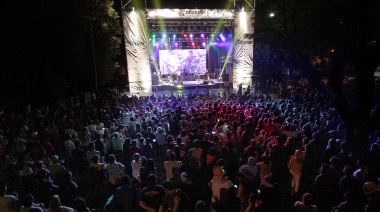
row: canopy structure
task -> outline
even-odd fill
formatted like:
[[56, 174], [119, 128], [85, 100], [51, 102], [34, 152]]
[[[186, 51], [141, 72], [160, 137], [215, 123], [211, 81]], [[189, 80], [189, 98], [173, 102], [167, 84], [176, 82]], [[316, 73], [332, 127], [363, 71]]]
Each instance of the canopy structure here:
[[138, 92], [142, 91], [151, 92], [153, 86], [164, 82], [168, 78], [167, 83], [176, 83], [182, 86], [184, 81], [203, 80], [213, 80], [212, 83], [219, 81], [231, 83], [235, 88], [242, 84], [246, 86], [251, 85], [253, 72], [253, 36], [246, 36], [254, 34], [252, 23], [254, 15], [254, 8], [247, 11], [243, 9], [136, 9], [132, 7], [127, 7], [128, 3], [123, 8], [123, 22], [130, 92]]

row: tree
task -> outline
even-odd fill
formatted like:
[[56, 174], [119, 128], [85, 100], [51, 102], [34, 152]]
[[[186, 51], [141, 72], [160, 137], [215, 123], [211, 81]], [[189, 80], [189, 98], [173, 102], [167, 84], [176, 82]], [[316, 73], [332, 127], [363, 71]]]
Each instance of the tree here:
[[50, 1], [46, 0], [40, 1], [35, 0], [27, 1], [13, 0], [15, 1], [5, 1], [2, 6], [1, 22], [6, 32], [1, 34], [2, 49], [4, 57], [4, 63], [0, 64], [2, 70], [0, 78], [0, 91], [4, 104], [16, 105], [22, 102], [31, 102], [42, 105], [49, 104], [63, 98], [82, 92], [87, 92], [95, 89], [94, 73], [90, 23], [93, 25], [94, 46], [99, 84], [109, 81], [117, 66], [115, 59], [118, 53], [122, 33], [117, 14], [113, 8], [111, 0], [102, 1], [98, 0]]
[[[380, 62], [380, 53], [379, 26], [378, 20], [379, 16], [377, 12], [380, 5], [378, 1], [368, 0], [359, 1], [355, 0], [345, 0], [347, 11], [345, 19], [347, 35], [345, 39], [347, 42], [345, 46], [342, 46], [336, 59], [336, 63], [330, 74], [330, 78], [333, 95], [333, 100], [345, 124], [347, 137], [350, 144], [355, 146], [360, 155], [365, 156], [368, 150], [368, 134], [378, 128], [378, 124], [380, 120], [380, 111], [377, 111], [371, 115], [371, 111], [374, 107], [376, 103], [374, 97], [374, 73]], [[355, 90], [357, 94], [355, 104], [350, 106], [346, 99], [346, 97], [342, 91], [342, 78], [344, 70], [344, 65], [348, 60], [353, 66], [357, 75], [357, 79]], [[374, 38], [378, 40], [372, 43]]]
[[[372, 42], [379, 37], [379, 2], [375, 0], [312, 0], [308, 1], [294, 0], [274, 0], [270, 1], [258, 1], [255, 25], [255, 44], [260, 47], [264, 44], [269, 46], [274, 52], [284, 55], [285, 60], [291, 60], [297, 68], [302, 69], [303, 75], [315, 82], [319, 82], [318, 72], [311, 62], [314, 57], [324, 58], [329, 54], [330, 62], [334, 64], [329, 72], [333, 100], [346, 128], [346, 138], [350, 144], [357, 146], [358, 153], [365, 155], [368, 134], [378, 126], [379, 114], [370, 116], [371, 109], [375, 106], [374, 99], [374, 73], [380, 62], [380, 55], [379, 40]], [[347, 65], [351, 63], [357, 77], [356, 88], [357, 98], [353, 106], [348, 103], [342, 89], [342, 84]], [[267, 16], [272, 11], [275, 15], [270, 20]], [[330, 53], [333, 48], [335, 53]], [[263, 8], [259, 9], [260, 3]]]
[[302, 70], [304, 76], [313, 79], [319, 74], [313, 66], [311, 62], [315, 56], [324, 57], [327, 53], [326, 49], [331, 49], [339, 39], [335, 39], [343, 33], [340, 31], [339, 22], [336, 17], [341, 14], [341, 10], [334, 10], [331, 8], [336, 8], [336, 1], [314, 0], [307, 1], [295, 0], [281, 0], [263, 1], [256, 2], [257, 7], [255, 15], [255, 45], [259, 47], [258, 51], [254, 54], [261, 54], [260, 50], [262, 46], [266, 46], [271, 50], [269, 56], [268, 60], [272, 61], [277, 58], [282, 58], [281, 64], [286, 64], [287, 68]]

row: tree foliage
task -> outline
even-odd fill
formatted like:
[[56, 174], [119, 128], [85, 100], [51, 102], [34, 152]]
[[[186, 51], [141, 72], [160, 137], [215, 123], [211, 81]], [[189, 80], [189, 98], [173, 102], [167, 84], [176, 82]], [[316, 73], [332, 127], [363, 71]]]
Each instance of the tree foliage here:
[[269, 50], [268, 61], [272, 61], [281, 58], [281, 60], [286, 66], [282, 68], [288, 68], [298, 70], [302, 70], [305, 76], [313, 77], [316, 73], [311, 63], [315, 57], [322, 58], [328, 56], [329, 51], [339, 45], [342, 40], [338, 38], [343, 34], [342, 22], [339, 18], [343, 12], [341, 7], [337, 7], [338, 1], [316, 0], [305, 1], [301, 0], [267, 0], [256, 2], [255, 39], [255, 45], [260, 48], [254, 54], [261, 54], [260, 49], [264, 47]]
[[2, 6], [1, 21], [4, 30], [1, 36], [2, 48], [5, 61], [0, 64], [2, 70], [0, 80], [2, 101], [11, 104], [16, 104], [21, 101], [38, 103], [43, 104], [50, 103], [81, 91], [86, 92], [95, 89], [95, 77], [91, 36], [91, 22], [93, 27], [94, 45], [97, 71], [99, 84], [108, 82], [117, 66], [115, 59], [119, 51], [121, 34], [121, 26], [118, 19], [118, 15], [113, 8], [113, 0], [58, 0], [54, 1], [46, 0], [34, 0], [26, 1], [15, 0], [4, 2]]
[[[346, 128], [346, 137], [350, 143], [360, 143], [364, 144], [361, 149], [364, 153], [366, 139], [369, 132], [373, 131], [378, 125], [380, 114], [370, 116], [370, 112], [374, 105], [374, 73], [380, 62], [380, 44], [378, 39], [380, 34], [379, 12], [380, 4], [377, 0], [263, 0], [256, 2], [255, 39], [255, 54], [257, 59], [261, 54], [261, 60], [273, 61], [280, 56], [288, 67], [302, 69], [303, 75], [314, 81], [319, 82], [318, 75], [323, 74], [329, 77], [331, 86], [333, 100]], [[356, 78], [356, 84], [354, 88], [356, 95], [356, 101], [349, 103], [346, 95], [342, 89], [343, 78], [347, 70], [347, 63], [352, 68]], [[323, 72], [312, 62], [316, 58], [331, 63], [331, 66], [324, 66], [327, 72]], [[271, 12], [275, 14], [272, 18], [268, 16]], [[262, 55], [268, 55], [264, 59]], [[260, 61], [254, 64], [260, 65]]]

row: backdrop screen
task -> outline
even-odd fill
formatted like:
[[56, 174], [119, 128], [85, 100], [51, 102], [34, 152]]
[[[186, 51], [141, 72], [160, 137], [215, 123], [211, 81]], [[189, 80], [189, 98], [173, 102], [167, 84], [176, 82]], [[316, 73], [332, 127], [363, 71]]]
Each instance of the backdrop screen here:
[[177, 49], [175, 50], [159, 50], [159, 62], [161, 75], [174, 74], [180, 74], [191, 75], [195, 74], [202, 73], [206, 70], [206, 49]]

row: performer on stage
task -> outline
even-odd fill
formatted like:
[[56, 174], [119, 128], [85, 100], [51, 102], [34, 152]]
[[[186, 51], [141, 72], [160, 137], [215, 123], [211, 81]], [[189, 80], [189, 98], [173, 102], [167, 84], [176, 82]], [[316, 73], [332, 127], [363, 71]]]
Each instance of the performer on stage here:
[[165, 67], [166, 71], [165, 75], [166, 74], [176, 75], [179, 70], [180, 66], [180, 61], [178, 57], [174, 52], [175, 51], [169, 51], [169, 53], [167, 57], [163, 63]]
[[194, 74], [194, 72], [196, 68], [196, 64], [194, 63], [196, 58], [196, 56], [194, 55], [192, 50], [190, 50], [189, 49], [188, 54], [185, 58], [184, 56], [184, 64], [185, 64], [184, 66], [187, 71], [189, 71], [190, 74]]

